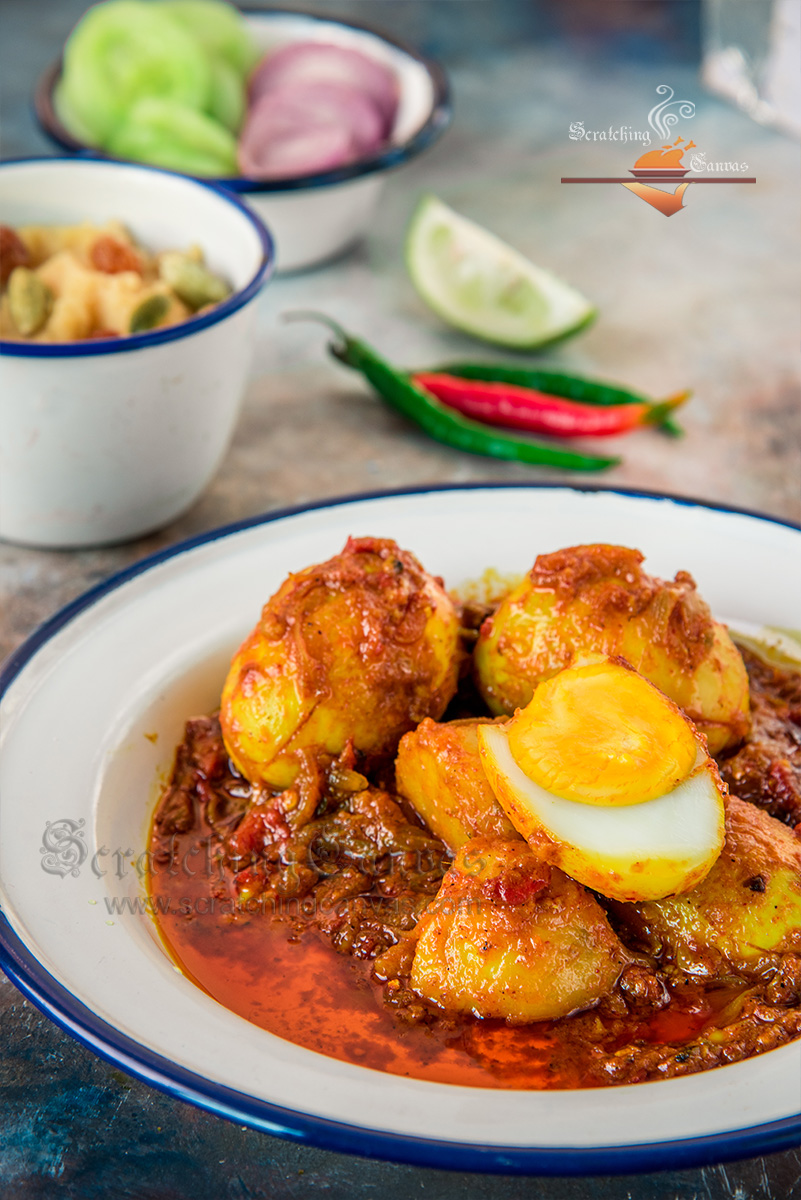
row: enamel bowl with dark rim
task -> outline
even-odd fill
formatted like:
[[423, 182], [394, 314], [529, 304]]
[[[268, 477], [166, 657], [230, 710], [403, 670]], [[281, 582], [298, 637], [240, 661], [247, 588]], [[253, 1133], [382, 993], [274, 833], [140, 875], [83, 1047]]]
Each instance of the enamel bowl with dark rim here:
[[[297, 41], [317, 40], [362, 52], [396, 71], [400, 87], [400, 102], [389, 142], [375, 153], [344, 166], [315, 175], [263, 181], [241, 177], [214, 180], [243, 198], [265, 220], [275, 237], [277, 270], [286, 271], [306, 268], [337, 256], [365, 234], [390, 169], [403, 165], [429, 146], [447, 127], [452, 116], [447, 78], [439, 65], [387, 35], [358, 24], [313, 14], [276, 10], [245, 13], [245, 20], [258, 46], [266, 52]], [[46, 71], [37, 85], [34, 101], [36, 116], [45, 133], [63, 149], [99, 158], [109, 157], [77, 140], [62, 123], [53, 100], [62, 66], [59, 60]]]
[[122, 221], [147, 250], [185, 249], [191, 242], [201, 245], [210, 268], [231, 283], [233, 291], [221, 304], [182, 323], [130, 336], [60, 343], [0, 340], [0, 538], [27, 544], [54, 547], [79, 547], [126, 540], [161, 527], [190, 507], [214, 475], [233, 435], [252, 358], [257, 295], [271, 272], [273, 257], [271, 237], [260, 219], [232, 195], [212, 185], [146, 166], [71, 158], [0, 163], [0, 219], [8, 225]]
[[[801, 1133], [801, 1039], [737, 1063], [682, 1077], [614, 1087], [541, 1091], [452, 1085], [355, 1065], [286, 1041], [230, 1011], [176, 968], [159, 938], [144, 884], [149, 824], [187, 717], [215, 709], [231, 656], [285, 576], [339, 552], [349, 535], [391, 536], [458, 591], [493, 567], [503, 579], [523, 575], [537, 554], [595, 540], [637, 547], [646, 555], [646, 570], [669, 579], [679, 569], [691, 571], [715, 615], [747, 632], [796, 627], [801, 586], [801, 528], [764, 516], [675, 497], [592, 488], [477, 484], [344, 498], [250, 520], [171, 546], [108, 580], [55, 616], [9, 659], [0, 677], [0, 963], [26, 995], [67, 1031], [116, 1065], [173, 1095], [245, 1125], [312, 1145], [449, 1169], [568, 1175], [677, 1168], [776, 1151], [798, 1144]], [[373, 1000], [366, 994], [363, 1025], [368, 1031]]]

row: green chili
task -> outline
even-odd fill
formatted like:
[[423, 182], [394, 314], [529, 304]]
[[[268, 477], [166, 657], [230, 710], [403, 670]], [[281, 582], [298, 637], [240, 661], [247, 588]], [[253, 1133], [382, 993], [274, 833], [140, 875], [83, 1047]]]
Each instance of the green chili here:
[[590, 456], [506, 434], [456, 413], [414, 384], [406, 373], [393, 367], [364, 342], [351, 337], [335, 322], [323, 314], [304, 312], [285, 314], [287, 320], [316, 320], [328, 326], [335, 335], [336, 340], [329, 344], [329, 350], [334, 357], [362, 374], [387, 404], [415, 423], [434, 439], [466, 452], [503, 459], [586, 471], [606, 469], [620, 462], [619, 458]]
[[[649, 397], [619, 386], [549, 369], [512, 367], [494, 364], [452, 363], [441, 366], [425, 368], [427, 373], [448, 374], [467, 379], [511, 384], [582, 403], [606, 407], [627, 404], [653, 403]], [[683, 436], [683, 430], [676, 420], [668, 415], [658, 426], [674, 436]]]

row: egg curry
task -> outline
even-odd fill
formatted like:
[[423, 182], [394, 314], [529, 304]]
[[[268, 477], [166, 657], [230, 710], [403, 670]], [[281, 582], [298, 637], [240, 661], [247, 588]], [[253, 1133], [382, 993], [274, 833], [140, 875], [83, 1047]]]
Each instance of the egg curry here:
[[414, 557], [387, 538], [350, 538], [340, 555], [288, 576], [231, 662], [218, 714], [190, 719], [153, 821], [149, 886], [163, 941], [182, 970], [221, 1003], [271, 1032], [329, 1056], [421, 1079], [500, 1088], [571, 1088], [653, 1080], [705, 1070], [770, 1050], [801, 1034], [801, 666], [775, 663], [736, 642], [711, 613], [686, 571], [666, 581], [647, 574], [639, 550], [597, 543], [540, 555], [524, 580], [487, 605], [455, 598]]

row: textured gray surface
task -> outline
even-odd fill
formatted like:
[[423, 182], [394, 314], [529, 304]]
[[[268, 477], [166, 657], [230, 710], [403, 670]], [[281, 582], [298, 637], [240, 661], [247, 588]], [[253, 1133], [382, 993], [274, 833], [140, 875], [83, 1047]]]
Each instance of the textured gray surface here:
[[[369, 237], [352, 255], [320, 271], [273, 282], [262, 297], [256, 368], [237, 435], [217, 478], [192, 512], [158, 535], [128, 546], [76, 553], [36, 551], [0, 544], [0, 656], [11, 651], [38, 623], [95, 582], [148, 552], [222, 523], [276, 508], [354, 491], [443, 481], [567, 479], [564, 474], [468, 457], [431, 443], [374, 399], [356, 377], [326, 359], [319, 327], [281, 325], [282, 310], [313, 306], [329, 312], [402, 363], [493, 357], [493, 353], [439, 325], [415, 297], [401, 264], [402, 231], [419, 192], [430, 189], [575, 284], [599, 305], [601, 316], [592, 329], [548, 358], [564, 366], [663, 394], [690, 385], [695, 391], [681, 443], [644, 431], [616, 444], [627, 460], [602, 482], [684, 493], [801, 519], [798, 318], [798, 147], [701, 94], [692, 68], [667, 60], [658, 37], [618, 45], [629, 57], [564, 44], [522, 44], [533, 32], [554, 32], [553, 6], [505, 5], [494, 23], [483, 0], [452, 0], [446, 5], [335, 5], [454, 53], [455, 124], [439, 148], [393, 177]], [[229, 1197], [372, 1196], [579, 1197], [767, 1200], [800, 1195], [801, 1160], [795, 1152], [704, 1170], [593, 1180], [526, 1180], [456, 1175], [359, 1160], [276, 1141], [184, 1106], [115, 1071], [67, 1038], [5, 983], [0, 988], [3, 1105], [0, 1111], [0, 1195], [11, 1197]], [[631, 166], [628, 153], [568, 141], [568, 123], [642, 125], [657, 84], [664, 81], [699, 103], [691, 135], [711, 160], [738, 158], [758, 180], [756, 187], [691, 188], [684, 211], [667, 220], [620, 188], [562, 186], [561, 175], [617, 174]], [[25, 3], [2, 0], [3, 155], [44, 151], [25, 108], [32, 80], [50, 59], [83, 5], [69, 0]], [[474, 27], [448, 38], [447, 19]]]

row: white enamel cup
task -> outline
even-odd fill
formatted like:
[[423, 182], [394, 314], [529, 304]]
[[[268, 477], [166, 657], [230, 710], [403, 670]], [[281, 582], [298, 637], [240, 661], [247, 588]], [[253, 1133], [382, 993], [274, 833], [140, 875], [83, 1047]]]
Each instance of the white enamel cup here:
[[231, 283], [235, 291], [220, 305], [179, 325], [127, 337], [58, 344], [0, 341], [0, 538], [35, 546], [78, 547], [124, 541], [160, 528], [190, 507], [216, 472], [233, 434], [252, 359], [256, 297], [272, 271], [272, 240], [261, 220], [235, 197], [214, 186], [146, 166], [72, 158], [0, 163], [0, 220], [6, 224], [102, 222], [115, 217], [128, 226], [138, 241], [150, 250], [181, 249], [194, 242], [203, 248], [208, 265]]

